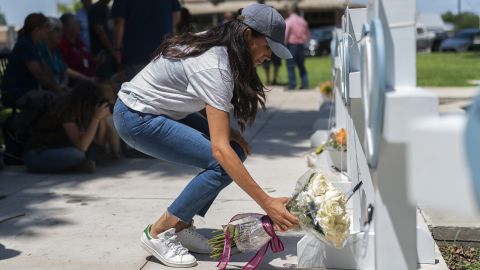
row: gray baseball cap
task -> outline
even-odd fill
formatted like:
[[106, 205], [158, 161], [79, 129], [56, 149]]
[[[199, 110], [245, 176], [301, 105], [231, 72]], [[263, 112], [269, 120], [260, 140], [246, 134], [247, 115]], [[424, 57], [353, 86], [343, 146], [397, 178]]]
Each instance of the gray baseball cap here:
[[244, 18], [242, 22], [258, 32], [266, 36], [267, 41], [273, 53], [281, 58], [288, 59], [293, 57], [290, 52], [284, 44], [285, 36], [285, 22], [282, 16], [272, 7], [262, 4], [255, 3], [249, 5], [242, 10], [241, 14]]

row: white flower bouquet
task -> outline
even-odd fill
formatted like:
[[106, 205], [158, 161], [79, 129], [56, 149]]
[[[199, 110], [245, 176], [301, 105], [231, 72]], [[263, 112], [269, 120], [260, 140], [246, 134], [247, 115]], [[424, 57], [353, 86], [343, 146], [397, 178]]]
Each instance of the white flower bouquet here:
[[[330, 173], [319, 170], [309, 170], [299, 178], [291, 198], [285, 207], [299, 219], [300, 228], [304, 231], [313, 234], [320, 240], [336, 248], [343, 248], [350, 234], [350, 221], [345, 208], [347, 201], [360, 186], [361, 182], [347, 194], [344, 193], [335, 187], [335, 183], [328, 179], [332, 179]], [[235, 215], [223, 230], [218, 230], [214, 236], [209, 241], [213, 249], [211, 257], [215, 259], [220, 258], [218, 266], [223, 269], [227, 266], [232, 248], [236, 248], [240, 252], [258, 251], [256, 255], [247, 265], [249, 269], [255, 269], [261, 261], [270, 245], [273, 252], [283, 251], [283, 245], [276, 235], [269, 217], [264, 215], [251, 213]]]
[[[346, 209], [346, 203], [351, 195], [346, 194], [339, 190], [331, 180], [332, 178], [331, 173], [320, 170], [309, 170], [298, 180], [292, 198], [287, 204], [287, 209], [294, 215], [299, 218], [301, 228], [305, 231], [313, 234], [320, 240], [337, 248], [342, 248], [349, 236], [350, 219], [347, 214]], [[356, 191], [360, 186], [356, 186], [352, 192]]]

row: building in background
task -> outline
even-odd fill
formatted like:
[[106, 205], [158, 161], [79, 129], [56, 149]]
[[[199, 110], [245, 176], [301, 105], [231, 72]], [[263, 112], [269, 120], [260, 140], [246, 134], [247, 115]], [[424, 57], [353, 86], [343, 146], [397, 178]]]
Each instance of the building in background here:
[[[297, 2], [300, 9], [303, 15], [311, 28], [326, 26], [338, 25], [342, 16], [347, 2], [350, 8], [366, 7], [364, 4], [358, 4], [343, 0], [302, 0], [298, 1], [292, 0], [275, 0], [273, 1], [263, 1], [268, 5], [272, 6], [282, 13], [284, 13], [289, 5]], [[236, 14], [238, 10], [248, 5], [258, 1], [238, 0], [228, 0], [224, 1], [214, 0], [181, 0], [182, 5], [187, 8], [190, 12], [196, 25], [197, 30], [204, 30], [222, 22], [224, 18], [224, 14]], [[215, 5], [211, 2], [219, 2]]]
[[11, 26], [4, 25], [0, 25], [0, 53], [7, 53], [12, 49], [17, 37], [17, 30], [15, 27]]
[[[352, 8], [365, 7], [365, 4], [352, 3], [352, 1], [342, 0], [266, 0], [265, 4], [272, 6], [280, 12], [284, 14], [288, 6], [297, 2], [302, 14], [308, 23], [310, 28], [339, 25], [341, 17], [347, 4]], [[181, 4], [188, 9], [192, 16], [193, 27], [194, 31], [202, 31], [223, 22], [226, 16], [236, 14], [238, 10], [248, 5], [258, 1], [252, 0], [180, 0]], [[21, 5], [15, 4], [17, 0], [4, 0], [0, 6], [2, 11], [5, 15], [8, 23], [15, 28], [8, 30], [10, 28], [5, 26], [0, 27], [0, 49], [13, 46], [11, 41], [16, 39], [15, 31], [22, 27], [24, 17], [31, 12], [42, 12], [49, 16], [59, 16], [57, 8], [58, 2], [65, 2], [67, 1], [49, 0], [23, 0], [27, 5]], [[216, 6], [213, 2], [219, 3]]]

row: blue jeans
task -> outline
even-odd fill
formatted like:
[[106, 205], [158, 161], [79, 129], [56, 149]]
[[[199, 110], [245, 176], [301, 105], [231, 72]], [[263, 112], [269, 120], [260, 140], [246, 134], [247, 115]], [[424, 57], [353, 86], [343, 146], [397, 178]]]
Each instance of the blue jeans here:
[[304, 44], [288, 44], [287, 47], [292, 54], [293, 58], [287, 60], [288, 80], [288, 89], [295, 89], [296, 85], [295, 65], [297, 65], [300, 74], [301, 84], [300, 89], [304, 89], [308, 87], [308, 77], [305, 65]]
[[[128, 144], [135, 149], [156, 158], [180, 164], [193, 166], [204, 170], [194, 177], [170, 206], [167, 211], [186, 223], [190, 223], [195, 215], [204, 216], [221, 190], [231, 183], [231, 179], [212, 154], [207, 121], [204, 117], [197, 113], [192, 114], [181, 120], [176, 121], [164, 115], [157, 115], [142, 113], [128, 108], [121, 100], [117, 99], [113, 116], [116, 129], [121, 138]], [[247, 158], [239, 144], [231, 142], [232, 147], [242, 161]]]
[[74, 146], [56, 147], [58, 148], [46, 147], [33, 149], [25, 152], [24, 157], [25, 165], [29, 171], [39, 173], [61, 173], [66, 172], [88, 159], [95, 160], [97, 155], [97, 147], [93, 143], [88, 150], [84, 152]]

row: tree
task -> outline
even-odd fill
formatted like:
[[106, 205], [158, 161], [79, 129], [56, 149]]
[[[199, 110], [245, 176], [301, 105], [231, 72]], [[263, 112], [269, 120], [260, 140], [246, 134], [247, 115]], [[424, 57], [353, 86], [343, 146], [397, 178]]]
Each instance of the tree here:
[[0, 25], [7, 25], [7, 23], [6, 18], [4, 14], [0, 12]]
[[478, 28], [480, 24], [479, 20], [480, 20], [479, 16], [477, 14], [470, 12], [463, 12], [459, 14], [453, 14], [453, 13], [449, 11], [447, 12], [442, 14], [442, 18], [444, 22], [451, 23], [453, 24], [456, 31], [461, 29], [468, 28]]
[[68, 5], [69, 4], [59, 3], [57, 5], [57, 9], [60, 13], [64, 14], [65, 13], [73, 13], [73, 14], [80, 10], [82, 7], [81, 1], [79, 0], [74, 0], [72, 4]]
[[454, 24], [455, 20], [455, 18], [456, 14], [455, 16], [451, 11], [447, 11], [449, 12], [444, 13], [441, 15], [444, 22], [449, 23], [450, 23]]

